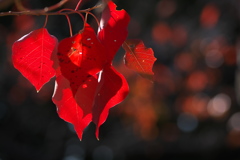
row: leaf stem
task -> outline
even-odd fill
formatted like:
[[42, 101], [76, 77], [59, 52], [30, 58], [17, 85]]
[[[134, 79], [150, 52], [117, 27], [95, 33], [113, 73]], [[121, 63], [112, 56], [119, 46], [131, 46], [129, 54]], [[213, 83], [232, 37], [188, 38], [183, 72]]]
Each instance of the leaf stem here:
[[69, 28], [70, 37], [72, 37], [73, 33], [72, 32], [72, 27], [70, 19], [68, 15], [65, 15], [68, 22]]
[[75, 8], [75, 11], [78, 10], [82, 1], [83, 0], [79, 0], [79, 1]]
[[84, 17], [81, 12], [73, 10], [74, 9], [63, 9], [58, 12], [61, 13], [62, 12], [62, 13], [66, 13], [68, 12], [64, 12], [62, 11], [68, 11], [73, 12], [77, 14], [79, 14], [83, 21], [84, 21]]
[[44, 24], [43, 28], [45, 28], [47, 24], [48, 20], [48, 15], [46, 15], [45, 23]]
[[91, 12], [87, 12], [87, 14], [91, 14], [89, 15], [94, 16], [92, 17], [96, 20], [98, 27], [100, 27], [100, 23], [96, 16], [92, 13]]
[[83, 32], [85, 28], [85, 24], [87, 23], [88, 12], [86, 12], [85, 19], [84, 20], [83, 29], [82, 29], [78, 32], [81, 33]]
[[[71, 11], [75, 13], [79, 14], [83, 21], [84, 21], [84, 18], [82, 14], [81, 13], [71, 9], [63, 9], [58, 12], [60, 13], [64, 11]], [[66, 16], [68, 22], [70, 34], [71, 38], [73, 34], [72, 33], [72, 27], [70, 19], [68, 15], [66, 13], [65, 17]]]

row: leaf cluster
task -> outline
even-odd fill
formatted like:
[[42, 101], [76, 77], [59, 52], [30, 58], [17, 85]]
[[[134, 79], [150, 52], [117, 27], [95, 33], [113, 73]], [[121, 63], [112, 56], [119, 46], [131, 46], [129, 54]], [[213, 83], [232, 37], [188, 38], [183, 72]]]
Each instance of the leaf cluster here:
[[[128, 84], [124, 76], [115, 69], [112, 65], [113, 58], [118, 50], [122, 45], [126, 52], [124, 59], [126, 66], [136, 71], [145, 77], [152, 79], [153, 74], [152, 67], [156, 59], [153, 55], [152, 49], [146, 48], [141, 40], [126, 40], [128, 33], [127, 28], [130, 20], [129, 16], [125, 10], [116, 10], [116, 5], [110, 0], [102, 12], [102, 16], [100, 22], [90, 11], [96, 8], [96, 6], [92, 8], [84, 10], [78, 10], [81, 0], [77, 4], [75, 10], [69, 9], [64, 9], [57, 12], [48, 12], [57, 8], [68, 1], [63, 0], [57, 4], [42, 10], [28, 10], [19, 3], [21, 1], [16, 1], [21, 12], [14, 12], [2, 13], [1, 15], [20, 15], [24, 14], [31, 15], [46, 15], [46, 21], [44, 27], [33, 31], [13, 43], [12, 50], [12, 61], [15, 68], [20, 71], [22, 75], [28, 79], [36, 89], [38, 93], [41, 89], [51, 78], [56, 77], [55, 83], [55, 87], [52, 99], [56, 106], [59, 117], [73, 124], [79, 138], [82, 139], [83, 130], [87, 127], [90, 122], [96, 123], [96, 136], [99, 140], [99, 128], [106, 120], [108, 115], [109, 109], [121, 102], [125, 99], [129, 91]], [[49, 34], [46, 27], [47, 20], [48, 15], [61, 15], [65, 15], [69, 22], [70, 36], [58, 42], [57, 38]], [[68, 14], [76, 13], [80, 15], [84, 22], [83, 28], [77, 34], [72, 35], [70, 20]], [[87, 16], [90, 14], [95, 18], [99, 25], [97, 34], [94, 30], [87, 22]], [[81, 15], [84, 11], [85, 16]]]

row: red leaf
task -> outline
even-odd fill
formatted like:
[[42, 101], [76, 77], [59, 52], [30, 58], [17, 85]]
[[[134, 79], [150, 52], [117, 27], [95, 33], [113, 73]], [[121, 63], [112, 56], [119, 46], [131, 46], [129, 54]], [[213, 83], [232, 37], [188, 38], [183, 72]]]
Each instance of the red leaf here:
[[98, 37], [99, 39], [106, 48], [107, 52], [106, 51], [107, 55], [106, 57], [108, 61], [112, 61], [112, 60], [114, 56], [125, 40], [127, 36], [128, 32], [127, 31], [127, 27], [130, 20], [129, 16], [125, 10], [119, 10], [121, 11], [116, 10], [116, 6], [111, 0], [103, 11], [100, 23], [100, 27], [98, 33]]
[[96, 132], [96, 136], [98, 140], [99, 134], [99, 127], [106, 121], [109, 111], [109, 109], [121, 102], [125, 99], [129, 91], [128, 84], [124, 77], [111, 66], [106, 66], [108, 67], [105, 67], [100, 75], [99, 79], [100, 81], [97, 89], [94, 106], [93, 107], [93, 122], [97, 125]]
[[64, 120], [73, 124], [79, 138], [82, 139], [83, 130], [85, 129], [92, 120], [92, 108], [94, 101], [95, 92], [97, 85], [97, 81], [96, 77], [89, 77], [84, 84], [81, 85], [74, 96], [73, 95], [70, 86], [69, 82], [66, 78], [61, 75], [59, 75], [56, 79], [55, 91], [52, 99], [56, 106], [57, 106], [57, 110], [60, 117]]
[[37, 91], [39, 91], [43, 85], [51, 79], [55, 74], [55, 72], [52, 66], [53, 65], [53, 61], [51, 60], [51, 56], [57, 52], [56, 50], [57, 46], [57, 39], [49, 34], [46, 28], [40, 28], [42, 29], [35, 30], [24, 36], [14, 43], [12, 47], [12, 59], [14, 67], [20, 71], [22, 75], [26, 77], [35, 87]]
[[64, 39], [59, 43], [58, 53], [58, 57], [60, 70], [62, 75], [70, 81], [70, 85], [74, 94], [76, 92], [80, 85], [86, 81], [91, 75], [95, 75], [97, 73], [101, 70], [102, 70], [103, 66], [106, 62], [105, 50], [103, 46], [98, 40], [94, 31], [87, 23], [84, 28], [84, 30], [77, 34], [72, 37]]
[[123, 45], [123, 47], [125, 50], [126, 51], [124, 59], [125, 65], [129, 68], [137, 72], [144, 77], [147, 78], [151, 77], [152, 80], [153, 73], [154, 74], [152, 70], [153, 65], [156, 60], [155, 56], [154, 58], [154, 53], [152, 49], [150, 48], [146, 48], [143, 42], [140, 40], [134, 39], [136, 40], [126, 40]]

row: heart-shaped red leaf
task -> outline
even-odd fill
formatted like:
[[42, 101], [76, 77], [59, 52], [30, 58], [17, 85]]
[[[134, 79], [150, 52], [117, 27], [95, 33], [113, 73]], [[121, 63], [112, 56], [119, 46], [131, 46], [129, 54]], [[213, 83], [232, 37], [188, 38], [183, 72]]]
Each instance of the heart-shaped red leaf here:
[[123, 44], [123, 48], [124, 48], [126, 52], [124, 58], [125, 65], [129, 68], [137, 72], [144, 77], [152, 79], [152, 77], [154, 74], [152, 70], [153, 65], [156, 60], [155, 56], [154, 58], [154, 53], [152, 49], [150, 48], [146, 48], [144, 44], [141, 40], [133, 39], [135, 40], [126, 40]]
[[99, 76], [99, 84], [96, 93], [95, 102], [93, 108], [93, 121], [96, 125], [97, 126], [96, 131], [96, 136], [98, 140], [99, 134], [99, 127], [106, 121], [109, 111], [109, 109], [113, 107], [124, 100], [126, 97], [129, 91], [128, 84], [125, 78], [111, 66], [106, 66], [103, 70]]
[[57, 110], [60, 117], [64, 120], [73, 124], [79, 138], [82, 139], [83, 130], [85, 129], [92, 120], [92, 108], [94, 101], [95, 92], [97, 85], [97, 81], [96, 77], [89, 77], [84, 84], [81, 85], [78, 89], [75, 95], [74, 96], [71, 90], [69, 81], [63, 76], [59, 75], [56, 79], [55, 87], [55, 91], [52, 99], [56, 106], [57, 106]]
[[58, 57], [60, 70], [62, 75], [70, 81], [70, 85], [74, 94], [75, 94], [80, 85], [86, 81], [91, 75], [95, 75], [97, 73], [101, 70], [102, 70], [103, 66], [106, 62], [105, 49], [102, 44], [98, 40], [94, 31], [87, 23], [84, 28], [81, 32], [77, 34], [72, 37], [64, 39], [59, 43], [58, 53], [57, 56]]
[[112, 61], [113, 58], [120, 47], [125, 40], [128, 34], [127, 27], [130, 20], [129, 16], [125, 10], [119, 10], [121, 11], [116, 10], [116, 4], [114, 4], [111, 0], [103, 11], [102, 16], [100, 21], [100, 25], [98, 33], [98, 37], [99, 39], [106, 48], [107, 52], [107, 57], [106, 55], [107, 61]]
[[56, 47], [57, 49], [57, 39], [49, 34], [46, 28], [42, 28], [33, 31], [26, 35], [21, 38], [13, 44], [12, 49], [12, 59], [14, 67], [20, 71], [22, 75], [28, 79], [35, 87], [37, 91], [39, 91], [43, 85], [51, 79], [55, 74], [55, 72], [52, 66], [53, 65], [53, 61], [51, 60], [51, 56], [57, 52]]

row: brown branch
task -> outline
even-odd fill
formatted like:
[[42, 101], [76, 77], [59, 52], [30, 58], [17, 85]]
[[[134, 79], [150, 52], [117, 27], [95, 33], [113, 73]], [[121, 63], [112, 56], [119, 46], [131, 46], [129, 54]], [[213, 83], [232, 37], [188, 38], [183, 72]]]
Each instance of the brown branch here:
[[[60, 12], [49, 12], [44, 9], [38, 10], [29, 10], [18, 12], [11, 12], [13, 11], [5, 12], [0, 12], [0, 17], [3, 16], [12, 16], [29, 15], [39, 16], [44, 15], [65, 15], [74, 14], [78, 12], [80, 13], [84, 13], [89, 12], [97, 8], [101, 7], [101, 3], [100, 5], [97, 5], [91, 8], [90, 8], [83, 10], [74, 11]], [[52, 10], [52, 8], [49, 9]], [[56, 9], [55, 7], [54, 9]]]

